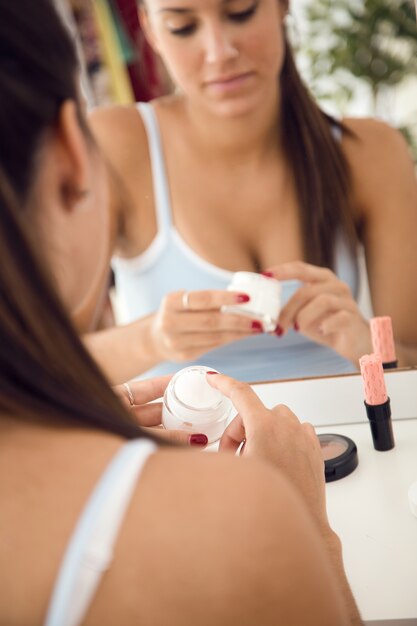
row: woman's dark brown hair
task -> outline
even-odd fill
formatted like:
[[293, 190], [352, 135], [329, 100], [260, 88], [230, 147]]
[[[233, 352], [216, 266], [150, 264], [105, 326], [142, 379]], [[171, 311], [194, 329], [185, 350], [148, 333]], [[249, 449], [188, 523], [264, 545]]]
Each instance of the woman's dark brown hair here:
[[22, 417], [52, 419], [105, 430], [128, 438], [143, 436], [143, 432], [132, 420], [110, 388], [104, 377], [79, 340], [60, 302], [39, 252], [40, 246], [33, 231], [30, 200], [31, 188], [37, 172], [37, 159], [45, 133], [53, 131], [60, 105], [68, 98], [78, 102], [76, 86], [78, 64], [72, 42], [49, 0], [0, 0], [0, 414]]
[[293, 176], [298, 198], [305, 258], [308, 262], [318, 265], [335, 268], [335, 245], [338, 237], [343, 237], [355, 260], [357, 237], [351, 205], [351, 180], [349, 167], [335, 133], [352, 135], [345, 126], [324, 113], [313, 99], [303, 83], [297, 70], [289, 43], [287, 41], [284, 63], [280, 79], [281, 87], [282, 134], [285, 150]]

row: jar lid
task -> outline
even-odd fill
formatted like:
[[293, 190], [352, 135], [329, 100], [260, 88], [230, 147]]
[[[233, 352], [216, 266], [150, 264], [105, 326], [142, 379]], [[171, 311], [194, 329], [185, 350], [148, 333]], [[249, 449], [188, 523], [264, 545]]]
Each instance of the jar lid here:
[[353, 440], [346, 436], [335, 434], [318, 434], [321, 447], [322, 455], [325, 465], [325, 478], [326, 482], [331, 482], [342, 478], [352, 473], [358, 464], [358, 458], [357, 447]]

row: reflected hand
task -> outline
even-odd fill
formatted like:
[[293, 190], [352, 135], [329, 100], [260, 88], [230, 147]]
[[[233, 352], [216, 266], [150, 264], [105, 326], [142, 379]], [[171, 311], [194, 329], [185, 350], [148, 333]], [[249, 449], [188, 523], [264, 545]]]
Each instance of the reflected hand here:
[[174, 292], [165, 296], [159, 309], [153, 318], [151, 325], [152, 342], [154, 349], [160, 360], [169, 360], [180, 362], [196, 359], [208, 351], [223, 345], [262, 331], [261, 324], [247, 317], [227, 312], [222, 312], [221, 307], [225, 305], [231, 305], [248, 301], [248, 296], [224, 290], [205, 290], [207, 291]]
[[119, 396], [123, 403], [135, 416], [135, 420], [139, 426], [144, 427], [155, 436], [168, 442], [186, 445], [197, 445], [203, 447], [208, 444], [206, 435], [199, 435], [191, 437], [188, 433], [178, 430], [166, 430], [161, 426], [162, 408], [162, 402], [153, 402], [162, 397], [169, 382], [172, 376], [168, 375], [139, 381], [133, 381], [128, 383], [128, 387], [125, 385], [120, 385], [113, 387], [114, 392]]
[[295, 279], [304, 283], [281, 310], [278, 323], [284, 333], [291, 327], [301, 332], [310, 339], [318, 343], [333, 349], [342, 356], [352, 361], [354, 365], [358, 367], [358, 359], [364, 354], [372, 351], [371, 335], [369, 325], [360, 312], [347, 284], [340, 280], [330, 269], [316, 266], [302, 262], [290, 262], [268, 269], [277, 280], [288, 280]]
[[220, 391], [231, 400], [238, 414], [226, 429], [220, 441], [219, 451], [229, 451], [235, 454], [242, 443], [241, 455], [246, 456], [253, 456], [269, 462], [281, 471], [293, 484], [301, 494], [322, 530], [329, 529], [325, 501], [324, 463], [322, 458], [319, 441], [311, 424], [301, 423], [292, 411], [283, 404], [268, 410], [250, 386], [221, 374], [207, 375], [208, 383]]

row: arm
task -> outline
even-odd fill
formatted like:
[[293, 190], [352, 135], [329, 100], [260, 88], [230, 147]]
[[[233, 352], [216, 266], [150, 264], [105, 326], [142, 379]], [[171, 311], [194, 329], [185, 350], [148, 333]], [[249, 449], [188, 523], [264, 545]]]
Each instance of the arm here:
[[364, 247], [374, 315], [390, 315], [392, 319], [399, 365], [417, 364], [417, 326], [414, 321], [417, 304], [417, 292], [415, 288], [417, 272], [417, 180], [407, 147], [401, 134], [384, 124], [373, 120], [347, 120], [348, 125], [359, 136], [359, 142], [349, 139], [345, 143], [345, 149], [352, 171], [361, 222], [361, 235]]
[[[417, 293], [414, 287], [417, 270], [417, 182], [406, 146], [400, 134], [384, 124], [370, 120], [352, 120], [347, 123], [356, 136], [345, 138], [343, 146], [352, 171], [354, 211], [361, 240], [364, 246], [374, 315], [389, 315], [392, 319], [399, 365], [417, 364], [417, 327], [414, 322], [414, 312], [417, 305]], [[368, 321], [364, 319], [348, 287], [330, 269], [318, 267], [300, 261], [281, 264], [269, 269], [278, 280], [299, 279], [303, 284], [280, 312], [279, 335], [293, 327], [315, 341], [333, 349], [357, 366], [359, 357], [372, 350], [371, 336]]]

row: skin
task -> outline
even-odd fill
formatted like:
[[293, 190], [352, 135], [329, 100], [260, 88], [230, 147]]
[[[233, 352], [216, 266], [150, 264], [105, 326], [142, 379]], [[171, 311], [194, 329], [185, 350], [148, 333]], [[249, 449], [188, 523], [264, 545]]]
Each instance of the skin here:
[[[221, 444], [225, 454], [207, 455], [176, 448], [159, 450], [146, 464], [119, 533], [111, 566], [105, 573], [83, 626], [114, 624], [115, 614], [119, 626], [205, 624], [277, 624], [314, 626], [357, 625], [361, 623], [343, 571], [340, 542], [329, 527], [324, 502], [323, 464], [313, 427], [300, 423], [287, 407], [265, 408], [249, 386], [219, 374], [208, 378], [208, 382], [231, 398], [239, 413], [226, 432]], [[63, 552], [83, 507], [102, 472], [124, 441], [106, 432], [81, 429], [67, 424], [59, 414], [52, 423], [34, 413], [32, 420], [0, 414], [0, 623], [19, 626], [42, 623]], [[107, 265], [102, 250], [108, 246], [108, 232], [102, 220], [102, 162], [83, 137], [76, 122], [74, 103], [64, 103], [40, 158], [30, 208], [35, 216], [38, 241], [55, 276], [59, 292], [70, 313], [76, 311], [101, 281]], [[134, 386], [137, 420], [147, 425], [159, 411], [145, 405], [162, 392], [168, 380], [158, 380]], [[96, 251], [92, 254], [89, 228], [95, 225]], [[243, 458], [234, 458], [233, 451], [245, 439]], [[90, 188], [88, 196], [80, 200], [79, 188]], [[66, 254], [77, 246], [78, 255]], [[79, 232], [80, 219], [86, 229]]]
[[[175, 227], [187, 245], [206, 261], [228, 270], [267, 270], [280, 279], [299, 279], [305, 284], [281, 311], [276, 342], [290, 327], [335, 350], [357, 365], [359, 356], [372, 350], [369, 327], [347, 287], [331, 271], [309, 266], [304, 262], [297, 201], [277, 129], [279, 95], [277, 78], [283, 62], [282, 23], [287, 6], [275, 0], [261, 0], [253, 17], [237, 23], [234, 16], [255, 7], [251, 0], [231, 0], [223, 4], [217, 0], [148, 0], [140, 15], [149, 40], [164, 61], [178, 88], [176, 95], [156, 100], [153, 104], [161, 130]], [[417, 296], [411, 288], [417, 269], [417, 188], [414, 170], [404, 141], [398, 132], [377, 120], [345, 119], [344, 123], [358, 138], [343, 137], [342, 149], [352, 171], [352, 211], [364, 247], [374, 315], [391, 315], [397, 344], [399, 365], [417, 363], [417, 328], [413, 322]], [[206, 291], [189, 293], [190, 311], [184, 311], [181, 292], [167, 294], [157, 311], [137, 322], [85, 337], [88, 346], [114, 382], [120, 382], [167, 359], [179, 362], [197, 358], [208, 350], [259, 331], [249, 319], [221, 312], [220, 305], [232, 303], [234, 296], [227, 292]], [[143, 253], [157, 235], [157, 227], [147, 142], [141, 118], [133, 107], [112, 107], [93, 111], [91, 121], [96, 137], [120, 183], [111, 185], [112, 249], [122, 257], [131, 258]], [[223, 91], [210, 80], [244, 74], [240, 87]], [[190, 35], [180, 37], [170, 31], [191, 27]]]

